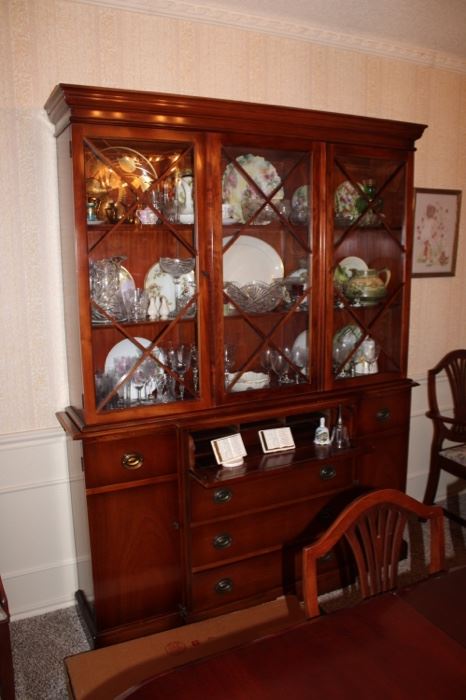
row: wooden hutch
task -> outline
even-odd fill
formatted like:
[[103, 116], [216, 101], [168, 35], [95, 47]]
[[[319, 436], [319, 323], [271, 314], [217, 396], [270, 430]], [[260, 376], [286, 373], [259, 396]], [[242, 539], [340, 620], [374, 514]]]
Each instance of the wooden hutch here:
[[[57, 416], [70, 438], [70, 454], [79, 451], [85, 483], [72, 471], [73, 508], [77, 533], [84, 520], [90, 555], [78, 551], [79, 587], [77, 595], [97, 645], [105, 645], [262, 602], [288, 591], [300, 592], [300, 551], [359, 489], [379, 487], [405, 488], [412, 380], [406, 377], [409, 321], [414, 145], [425, 129], [423, 125], [267, 105], [84, 86], [57, 85], [45, 105], [57, 137], [65, 308], [71, 406]], [[210, 441], [240, 435], [247, 454], [237, 468], [218, 466]], [[340, 586], [348, 572], [343, 551], [321, 562], [322, 591]], [[332, 431], [340, 414], [349, 435], [349, 444], [314, 445], [314, 435], [322, 417]], [[270, 429], [275, 438], [289, 427], [295, 449], [264, 453], [257, 432]]]

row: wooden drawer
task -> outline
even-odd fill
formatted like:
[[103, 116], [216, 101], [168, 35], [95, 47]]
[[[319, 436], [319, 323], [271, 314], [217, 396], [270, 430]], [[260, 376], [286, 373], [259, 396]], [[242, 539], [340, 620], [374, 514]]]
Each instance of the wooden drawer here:
[[[286, 591], [300, 594], [302, 573], [302, 545], [285, 543], [279, 550], [233, 563], [194, 573], [191, 578], [191, 599], [190, 610], [197, 612], [204, 610], [221, 608], [255, 596], [263, 599], [269, 595], [279, 595]], [[319, 591], [323, 593], [348, 584], [350, 579], [337, 568], [346, 564], [348, 560], [347, 552], [339, 544], [326, 558], [318, 563]]]
[[240, 481], [230, 480], [208, 488], [191, 479], [191, 523], [226, 517], [243, 512], [254, 510], [305, 498], [310, 496], [334, 492], [349, 486], [353, 480], [353, 456], [334, 455], [322, 460], [318, 460], [282, 471], [264, 473], [258, 478], [245, 479]]
[[361, 400], [358, 413], [358, 434], [363, 435], [383, 431], [390, 430], [397, 427], [409, 426], [410, 414], [410, 401], [411, 395], [410, 390], [404, 389], [395, 393], [383, 392], [379, 394], [368, 395]]
[[90, 488], [110, 484], [129, 482], [172, 473], [176, 471], [177, 450], [176, 435], [174, 431], [164, 431], [145, 435], [127, 436], [121, 438], [100, 440], [95, 442], [85, 441], [83, 447], [86, 478], [86, 487]]
[[[252, 515], [222, 520], [191, 528], [191, 565], [193, 569], [229, 559], [235, 558], [272, 547], [298, 540], [310, 541], [322, 527], [328, 516], [325, 507], [332, 496], [328, 495], [320, 498], [316, 498], [281, 507], [261, 511]], [[322, 517], [317, 516], [324, 510]]]
[[[196, 611], [225, 606], [239, 600], [247, 598], [275, 588], [281, 588], [283, 581], [283, 568], [282, 553], [278, 551], [264, 556], [256, 557], [237, 563], [220, 567], [192, 575], [192, 603], [191, 608]], [[292, 565], [294, 571], [294, 561]]]

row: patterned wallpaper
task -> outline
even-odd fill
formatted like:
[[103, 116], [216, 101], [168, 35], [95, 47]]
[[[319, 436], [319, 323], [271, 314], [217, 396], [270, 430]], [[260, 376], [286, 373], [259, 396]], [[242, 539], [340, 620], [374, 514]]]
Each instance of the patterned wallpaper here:
[[[0, 3], [0, 62], [6, 74], [0, 84], [3, 126], [0, 132], [1, 228], [2, 254], [0, 258], [2, 302], [0, 306], [3, 358], [0, 386], [0, 435], [55, 427], [54, 413], [67, 405], [66, 364], [62, 311], [55, 143], [43, 106], [55, 83], [64, 82], [201, 95], [272, 103], [428, 123], [429, 127], [418, 146], [415, 181], [417, 186], [466, 190], [466, 74], [403, 60], [254, 31], [63, 0], [11, 0]], [[465, 201], [455, 278], [414, 279], [410, 351], [410, 375], [420, 377], [451, 347], [466, 346], [466, 205]]]

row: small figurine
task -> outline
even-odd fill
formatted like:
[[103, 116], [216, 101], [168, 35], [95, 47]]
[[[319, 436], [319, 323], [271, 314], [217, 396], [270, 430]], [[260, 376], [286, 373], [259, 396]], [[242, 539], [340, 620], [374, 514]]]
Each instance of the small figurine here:
[[158, 320], [159, 316], [160, 304], [160, 298], [154, 293], [150, 294], [150, 298], [148, 310], [148, 316], [151, 321]]
[[159, 315], [161, 320], [167, 320], [169, 316], [169, 308], [168, 301], [166, 297], [167, 296], [162, 295], [160, 298]]

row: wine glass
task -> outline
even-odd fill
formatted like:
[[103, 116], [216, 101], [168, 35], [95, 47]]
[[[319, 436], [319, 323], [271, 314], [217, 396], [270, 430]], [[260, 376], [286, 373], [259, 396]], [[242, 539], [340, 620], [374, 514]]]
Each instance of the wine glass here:
[[184, 393], [185, 387], [184, 382], [184, 378], [191, 364], [191, 345], [183, 344], [178, 346], [170, 348], [168, 352], [168, 357], [171, 368], [173, 369], [180, 378], [179, 384], [180, 400], [184, 400]]
[[292, 383], [292, 379], [289, 378], [288, 374], [289, 368], [289, 364], [288, 359], [291, 353], [291, 351], [287, 348], [283, 348], [281, 352], [279, 351], [273, 351], [272, 358], [272, 367], [278, 377], [279, 384], [287, 384]]
[[135, 388], [137, 392], [137, 404], [142, 404], [142, 400], [141, 393], [148, 379], [147, 370], [142, 364], [135, 372], [133, 376], [133, 383]]
[[[290, 358], [294, 365], [300, 370], [304, 369], [306, 365], [307, 359], [307, 353], [305, 348], [297, 346], [292, 348]], [[302, 379], [304, 380], [302, 373], [298, 370], [295, 375], [295, 381], [297, 385]]]
[[175, 286], [175, 314], [179, 311], [180, 303], [180, 280], [181, 276], [189, 273], [194, 270], [195, 262], [195, 258], [188, 258], [182, 259], [178, 258], [162, 257], [159, 262], [161, 270], [169, 274], [173, 277]]
[[269, 377], [269, 381], [272, 371], [272, 362], [273, 350], [267, 346], [263, 351], [260, 356], [260, 363], [262, 367], [266, 372]]
[[235, 362], [235, 346], [231, 344], [224, 344], [224, 364], [225, 386], [229, 385], [228, 384], [228, 377], [229, 371], [233, 369]]
[[199, 381], [198, 350], [196, 344], [191, 344], [191, 363], [193, 378], [193, 387], [196, 394], [197, 394], [199, 386]]

